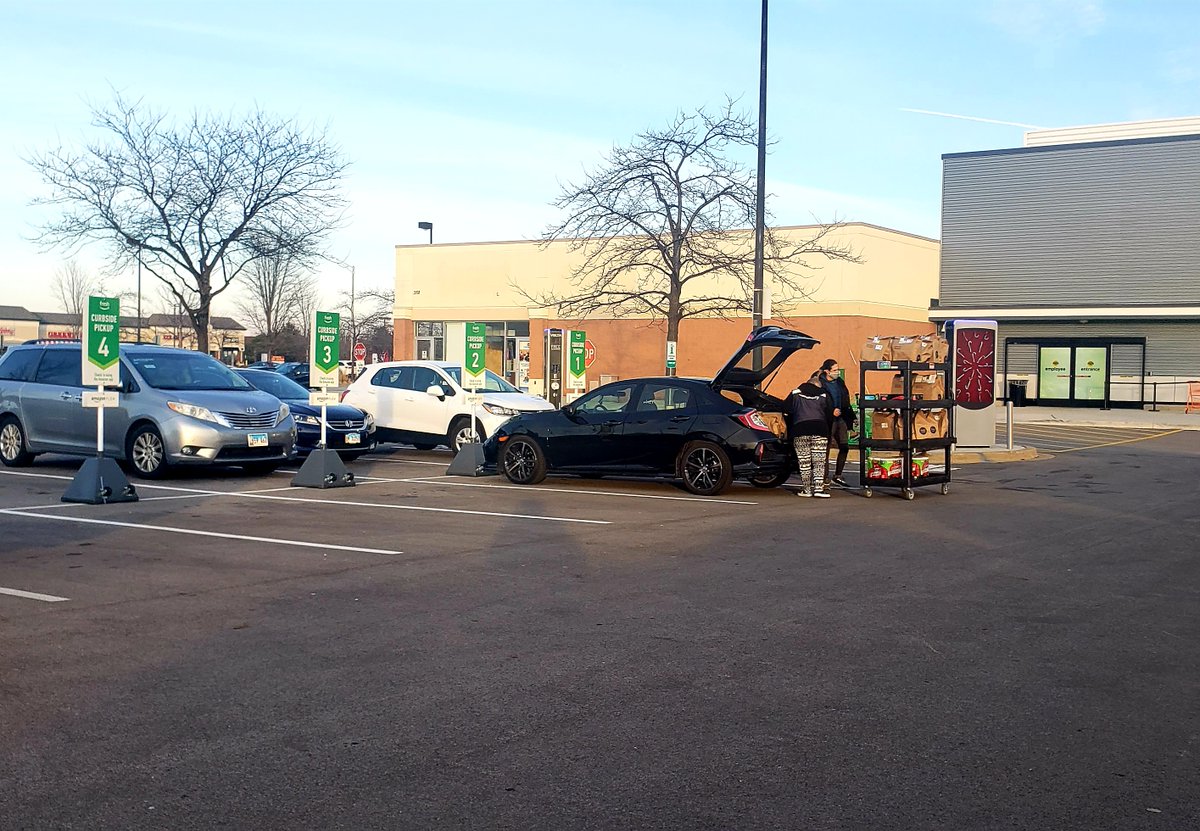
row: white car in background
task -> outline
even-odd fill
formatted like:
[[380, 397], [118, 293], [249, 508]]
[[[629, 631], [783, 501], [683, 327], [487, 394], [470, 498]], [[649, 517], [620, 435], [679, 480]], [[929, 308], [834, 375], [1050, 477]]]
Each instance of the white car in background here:
[[[342, 402], [369, 412], [375, 417], [377, 442], [396, 441], [410, 443], [424, 451], [444, 443], [456, 452], [467, 442], [484, 440], [508, 419], [516, 415], [556, 409], [542, 397], [525, 394], [491, 371], [485, 371], [481, 390], [482, 404], [473, 408], [467, 401], [468, 391], [462, 385], [462, 368], [460, 364], [440, 361], [395, 361], [369, 365], [342, 395]], [[472, 408], [476, 422], [472, 431]]]

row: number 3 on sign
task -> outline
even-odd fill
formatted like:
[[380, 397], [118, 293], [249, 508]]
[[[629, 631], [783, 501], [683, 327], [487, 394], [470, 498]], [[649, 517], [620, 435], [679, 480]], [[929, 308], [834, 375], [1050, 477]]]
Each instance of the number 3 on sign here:
[[331, 348], [328, 344], [323, 347], [324, 353], [323, 362], [328, 365], [331, 361]]

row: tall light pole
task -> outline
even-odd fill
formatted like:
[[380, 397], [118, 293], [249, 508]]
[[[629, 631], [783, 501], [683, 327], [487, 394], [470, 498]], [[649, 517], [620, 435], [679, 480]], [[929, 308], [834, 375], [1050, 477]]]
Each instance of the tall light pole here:
[[135, 248], [137, 253], [137, 341], [140, 342], [142, 337], [142, 290], [141, 286], [142, 276], [142, 242], [128, 235], [124, 235], [126, 243]]
[[761, 22], [760, 74], [757, 157], [757, 177], [753, 297], [752, 301], [753, 315], [753, 326], [757, 328], [763, 325], [764, 295], [763, 255], [765, 224], [765, 180], [766, 134], [767, 68], [768, 27], [768, 0], [762, 0]]
[[429, 244], [433, 244], [433, 223], [430, 221], [419, 221], [417, 227], [421, 230], [427, 230], [429, 233]]

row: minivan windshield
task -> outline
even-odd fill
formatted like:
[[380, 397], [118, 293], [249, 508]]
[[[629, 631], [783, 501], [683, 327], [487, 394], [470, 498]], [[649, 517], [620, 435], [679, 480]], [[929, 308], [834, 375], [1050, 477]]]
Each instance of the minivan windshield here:
[[[521, 391], [489, 370], [485, 370], [481, 388], [482, 392], [501, 393], [517, 393]], [[441, 367], [460, 387], [466, 388], [462, 380], [462, 366]]]
[[250, 390], [255, 388], [223, 364], [211, 357], [200, 353], [181, 350], [177, 352], [155, 352], [148, 354], [133, 354], [128, 356], [129, 361], [150, 387], [165, 390], [187, 390], [191, 391], [212, 390]]

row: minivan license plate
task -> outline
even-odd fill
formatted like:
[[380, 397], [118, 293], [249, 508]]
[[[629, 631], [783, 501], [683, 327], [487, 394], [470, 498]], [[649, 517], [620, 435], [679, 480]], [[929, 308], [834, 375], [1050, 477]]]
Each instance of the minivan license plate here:
[[254, 433], [248, 435], [248, 447], [268, 447], [268, 435], [264, 433]]
[[345, 443], [348, 445], [355, 445], [360, 443], [361, 439], [359, 433], [354, 432], [345, 434]]

